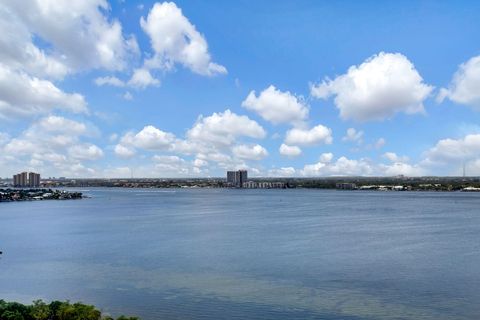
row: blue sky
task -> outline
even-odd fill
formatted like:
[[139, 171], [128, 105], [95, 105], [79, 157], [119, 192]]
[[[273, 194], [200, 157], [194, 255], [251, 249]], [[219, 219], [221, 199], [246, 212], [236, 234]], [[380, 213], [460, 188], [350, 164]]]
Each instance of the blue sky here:
[[45, 176], [97, 177], [157, 177], [222, 176], [227, 169], [246, 168], [256, 176], [409, 175], [460, 175], [464, 162], [469, 175], [480, 175], [480, 46], [478, 40], [480, 4], [474, 1], [361, 1], [187, 1], [165, 2], [143, 1], [7, 1], [0, 4], [0, 117], [0, 176], [9, 176], [19, 170], [39, 171]]

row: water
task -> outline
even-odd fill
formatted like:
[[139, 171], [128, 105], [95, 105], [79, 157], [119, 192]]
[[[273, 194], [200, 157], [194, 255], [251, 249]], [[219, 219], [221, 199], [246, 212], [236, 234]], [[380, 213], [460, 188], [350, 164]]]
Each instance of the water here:
[[175, 190], [111, 189], [88, 190], [92, 198], [85, 200], [0, 203], [0, 248], [4, 253], [0, 260], [0, 298], [28, 302], [38, 298], [80, 301], [95, 304], [110, 315], [133, 314], [145, 319], [480, 319], [480, 194], [468, 193], [363, 192], [308, 190], [253, 190], [179, 189]]

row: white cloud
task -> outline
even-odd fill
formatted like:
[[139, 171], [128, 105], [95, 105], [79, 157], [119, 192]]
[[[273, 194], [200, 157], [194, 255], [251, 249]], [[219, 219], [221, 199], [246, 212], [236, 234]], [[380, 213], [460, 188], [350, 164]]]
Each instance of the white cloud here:
[[470, 106], [480, 110], [480, 56], [474, 56], [465, 63], [461, 64], [453, 77], [448, 89], [442, 88], [436, 101], [442, 102], [447, 97], [454, 102]]
[[193, 161], [193, 165], [196, 167], [204, 167], [208, 166], [208, 162], [202, 159], [197, 158]]
[[354, 142], [359, 143], [359, 144], [363, 142], [362, 137], [363, 139], [364, 132], [362, 131], [358, 131], [354, 128], [348, 128], [346, 134], [342, 139], [343, 141]]
[[206, 117], [200, 116], [196, 123], [194, 125], [187, 133], [187, 138], [191, 140], [212, 143], [216, 145], [231, 145], [237, 137], [243, 136], [253, 138], [264, 138], [266, 134], [265, 130], [256, 122], [250, 119], [246, 116], [241, 116], [234, 113], [227, 109], [224, 113], [214, 113], [210, 116]]
[[410, 159], [406, 156], [400, 156], [393, 152], [387, 152], [383, 154], [383, 158], [388, 159], [391, 163], [387, 165], [383, 164], [379, 164], [379, 170], [382, 175], [391, 176], [403, 175], [406, 176], [419, 176], [424, 175], [427, 171], [422, 166], [418, 164], [412, 165], [408, 163]]
[[296, 173], [296, 172], [295, 168], [291, 167], [280, 167], [282, 168], [277, 168], [271, 169], [268, 171], [268, 175], [272, 177], [290, 177], [295, 175]]
[[197, 154], [197, 158], [200, 159], [209, 161], [213, 161], [219, 163], [227, 163], [232, 161], [231, 157], [229, 155], [218, 152], [211, 153], [205, 154], [200, 152], [200, 153]]
[[6, 2], [0, 5], [0, 31], [2, 35], [0, 38], [0, 61], [8, 65], [15, 70], [23, 70], [37, 77], [62, 78], [69, 72], [69, 68], [59, 56], [51, 56], [33, 44], [32, 39], [32, 35], [25, 24], [21, 21], [11, 9], [6, 6]]
[[72, 120], [59, 116], [52, 115], [40, 119], [36, 124], [40, 130], [45, 131], [52, 132], [67, 133], [71, 135], [79, 135], [87, 133], [87, 127], [84, 123]]
[[180, 164], [185, 162], [185, 160], [177, 156], [172, 156], [158, 155], [154, 155], [152, 159], [156, 162], [166, 164], [166, 163], [171, 164]]
[[299, 98], [287, 91], [283, 92], [277, 89], [272, 84], [268, 88], [261, 92], [259, 96], [256, 96], [255, 91], [251, 91], [247, 97], [242, 103], [242, 106], [259, 114], [262, 118], [275, 124], [284, 123], [291, 123], [296, 124], [303, 121], [308, 117], [309, 109], [308, 107], [301, 97]]
[[381, 165], [379, 169], [383, 170], [383, 175], [390, 176], [396, 176], [400, 175], [409, 176], [420, 176], [424, 175], [426, 171], [421, 167], [418, 165], [411, 165], [407, 163], [401, 162], [395, 162], [389, 165]]
[[107, 76], [105, 77], [99, 77], [94, 80], [94, 82], [97, 86], [110, 85], [110, 86], [123, 87], [125, 86], [125, 83], [123, 81], [116, 77], [112, 76]]
[[386, 142], [387, 141], [383, 138], [379, 138], [376, 142], [374, 146], [376, 149], [380, 149], [385, 146]]
[[340, 116], [344, 119], [351, 119], [359, 121], [380, 120], [391, 117], [398, 112], [404, 112], [408, 114], [420, 113], [424, 112], [423, 102], [434, 88], [424, 83], [422, 78], [411, 62], [403, 55], [399, 53], [394, 54], [382, 52], [371, 57], [358, 66], [351, 66], [346, 74], [341, 75], [332, 80], [328, 79], [317, 85], [311, 86], [311, 94], [315, 97], [325, 99], [334, 94], [336, 107], [340, 110]]
[[398, 156], [396, 153], [392, 152], [387, 152], [383, 154], [383, 157], [388, 160], [395, 163], [396, 162], [408, 162], [409, 160], [409, 158], [405, 156]]
[[326, 127], [322, 125], [318, 125], [309, 130], [307, 129], [293, 128], [287, 131], [285, 141], [286, 144], [291, 145], [308, 145], [327, 144], [331, 144], [333, 140], [332, 135], [331, 129]]
[[[159, 176], [186, 176], [194, 174], [194, 168], [187, 162], [184, 159], [177, 156], [163, 156], [157, 155], [152, 158], [155, 163], [155, 170]], [[202, 172], [197, 168], [196, 172], [199, 173]]]
[[[72, 70], [83, 70], [93, 68], [104, 68], [110, 70], [124, 70], [130, 58], [138, 53], [138, 46], [134, 37], [123, 37], [121, 24], [116, 20], [110, 21], [106, 15], [111, 10], [106, 0], [85, 1], [81, 0], [63, 1], [51, 1], [31, 0], [23, 1], [7, 0], [2, 3], [0, 13], [16, 23], [1, 25], [5, 29], [2, 33], [15, 34], [20, 26], [22, 37], [8, 47], [11, 58], [17, 56], [20, 64], [28, 60], [33, 61], [33, 66], [42, 66], [44, 70], [43, 74], [35, 73], [39, 76], [51, 74], [61, 76]], [[52, 46], [52, 54], [48, 56], [31, 42], [35, 35]], [[26, 47], [31, 51], [26, 53], [22, 52]], [[35, 68], [27, 67], [28, 71], [33, 72]]]
[[132, 173], [132, 171], [130, 167], [116, 167], [112, 168], [110, 167], [103, 170], [103, 176], [107, 178], [122, 178], [131, 177]]
[[294, 157], [299, 156], [302, 152], [302, 150], [297, 146], [292, 146], [282, 143], [279, 149], [280, 154], [285, 155], [283, 156]]
[[127, 147], [121, 144], [117, 144], [114, 149], [115, 154], [120, 157], [123, 158], [130, 158], [134, 156], [136, 152], [135, 151], [134, 149]]
[[233, 147], [232, 150], [234, 155], [240, 159], [251, 160], [260, 160], [268, 156], [268, 153], [266, 149], [260, 145], [258, 144], [252, 146], [244, 145], [238, 145]]
[[459, 139], [444, 139], [437, 142], [437, 144], [426, 152], [426, 156], [429, 161], [436, 162], [442, 162], [444, 163], [454, 161], [464, 161], [473, 159], [480, 158], [480, 134], [471, 134]]
[[96, 134], [97, 129], [91, 125], [53, 115], [38, 120], [18, 136], [11, 138], [2, 148], [0, 145], [0, 154], [4, 157], [11, 157], [11, 170], [23, 170], [27, 169], [35, 171], [40, 171], [45, 174], [49, 173], [54, 175], [75, 176], [91, 176], [96, 173], [95, 169], [84, 166], [82, 161], [87, 160], [97, 160], [103, 156], [103, 151], [97, 146], [88, 142], [83, 141], [83, 137], [91, 136]]
[[135, 69], [131, 78], [128, 82], [128, 85], [133, 87], [143, 89], [149, 86], [158, 86], [160, 85], [160, 81], [152, 76], [149, 70], [144, 68], [138, 68], [140, 69]]
[[321, 161], [315, 164], [311, 164], [305, 165], [301, 173], [305, 176], [357, 176], [370, 175], [373, 173], [373, 169], [370, 163], [364, 159], [356, 160], [349, 159], [342, 156], [334, 162], [330, 162], [326, 163]]
[[6, 143], [10, 140], [10, 135], [4, 132], [0, 132], [0, 146], [4, 145]]
[[175, 141], [175, 136], [171, 133], [163, 131], [151, 125], [147, 125], [142, 130], [135, 134], [130, 132], [125, 135], [121, 138], [120, 144], [125, 147], [132, 146], [130, 147], [141, 148], [147, 150], [153, 151], [158, 150], [167, 150], [171, 148], [171, 144]]
[[322, 163], [330, 163], [333, 159], [334, 155], [331, 153], [324, 153], [320, 155], [319, 161]]
[[122, 33], [122, 27], [118, 20], [110, 21], [105, 15], [110, 9], [106, 0], [99, 0], [85, 1], [81, 0], [63, 1], [45, 1], [37, 0], [23, 1], [7, 0], [4, 4], [33, 34], [52, 44], [54, 49], [54, 55], [61, 57], [64, 62], [73, 69], [104, 68], [110, 70], [122, 70], [126, 67], [129, 57], [138, 53], [138, 46], [134, 37], [125, 38]]
[[122, 97], [124, 97], [122, 98], [128, 101], [132, 101], [133, 99], [133, 95], [128, 91], [124, 93]]
[[69, 155], [74, 159], [83, 160], [96, 160], [103, 157], [103, 152], [98, 146], [91, 144], [83, 144], [79, 145], [76, 145], [69, 148], [68, 151]]
[[38, 114], [47, 113], [54, 109], [60, 109], [77, 113], [85, 113], [88, 111], [86, 102], [83, 96], [79, 94], [69, 94], [62, 91], [51, 82], [47, 80], [42, 80], [35, 77], [31, 77], [23, 72], [17, 72], [0, 63], [0, 117], [7, 118], [22, 116], [30, 116]]
[[151, 44], [154, 51], [154, 55], [150, 60], [146, 61], [145, 65], [152, 68], [172, 69], [176, 63], [179, 63], [196, 73], [203, 75], [210, 76], [227, 73], [226, 68], [211, 61], [211, 57], [208, 51], [208, 45], [203, 35], [198, 32], [195, 27], [183, 14], [181, 9], [177, 7], [175, 3], [171, 2], [165, 2], [161, 3], [156, 3], [150, 11], [146, 19], [143, 16], [140, 21], [141, 26], [144, 31], [150, 38]]

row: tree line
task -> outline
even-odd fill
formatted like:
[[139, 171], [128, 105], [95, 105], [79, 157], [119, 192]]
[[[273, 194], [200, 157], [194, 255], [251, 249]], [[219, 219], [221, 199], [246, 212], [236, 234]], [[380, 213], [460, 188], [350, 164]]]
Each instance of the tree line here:
[[[16, 302], [7, 302], [3, 300], [0, 300], [0, 320], [115, 320], [115, 319], [107, 315], [103, 315], [94, 305], [87, 305], [79, 302], [75, 303], [71, 303], [68, 301], [53, 301], [48, 304], [41, 300], [36, 300], [30, 305], [26, 305]], [[137, 317], [127, 317], [122, 315], [116, 319], [117, 320], [141, 320]]]

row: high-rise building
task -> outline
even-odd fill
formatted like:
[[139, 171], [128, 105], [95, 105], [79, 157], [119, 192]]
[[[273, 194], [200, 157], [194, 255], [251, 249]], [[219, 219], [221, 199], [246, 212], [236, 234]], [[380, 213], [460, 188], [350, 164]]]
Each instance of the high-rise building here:
[[40, 185], [40, 174], [32, 172], [30, 172], [29, 175], [29, 186], [31, 187], [38, 188]]
[[20, 185], [20, 174], [15, 174], [13, 177], [13, 186], [17, 187], [18, 186]]
[[235, 183], [235, 175], [236, 171], [227, 171], [227, 183], [234, 185]]
[[26, 187], [28, 184], [28, 174], [27, 172], [24, 172], [20, 173], [20, 186], [22, 187]]
[[227, 171], [227, 183], [233, 186], [241, 188], [248, 178], [248, 174], [247, 170], [240, 170], [236, 171]]
[[23, 173], [15, 174], [13, 177], [13, 186], [16, 187], [39, 187], [40, 185], [40, 174], [32, 172], [28, 173], [29, 172], [21, 172]]

